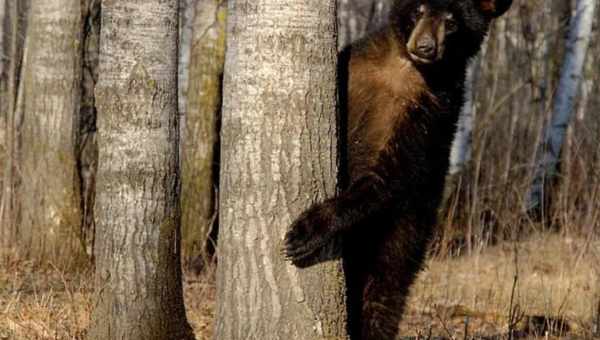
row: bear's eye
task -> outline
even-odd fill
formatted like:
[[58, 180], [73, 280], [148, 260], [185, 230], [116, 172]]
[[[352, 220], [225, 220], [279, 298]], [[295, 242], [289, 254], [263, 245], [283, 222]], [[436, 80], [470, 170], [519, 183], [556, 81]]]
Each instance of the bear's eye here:
[[458, 28], [458, 24], [456, 20], [454, 18], [452, 14], [448, 14], [446, 17], [445, 24], [445, 29], [447, 34], [450, 34], [456, 32]]

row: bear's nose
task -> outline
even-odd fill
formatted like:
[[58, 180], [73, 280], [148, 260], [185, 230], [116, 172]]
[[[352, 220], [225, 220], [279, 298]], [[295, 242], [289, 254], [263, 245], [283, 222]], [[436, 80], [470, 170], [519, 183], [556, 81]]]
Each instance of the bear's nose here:
[[428, 36], [419, 39], [419, 40], [416, 47], [416, 51], [419, 57], [425, 58], [428, 59], [432, 58], [434, 55], [436, 50], [436, 46], [435, 41], [432, 37]]

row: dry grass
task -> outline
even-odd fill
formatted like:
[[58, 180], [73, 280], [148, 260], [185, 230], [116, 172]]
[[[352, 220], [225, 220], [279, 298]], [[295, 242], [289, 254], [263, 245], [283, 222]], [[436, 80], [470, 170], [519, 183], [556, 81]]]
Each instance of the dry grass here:
[[[90, 272], [68, 273], [51, 265], [42, 267], [34, 266], [31, 262], [17, 258], [14, 252], [2, 251], [0, 255], [0, 340], [75, 340], [84, 339], [92, 310], [94, 298], [92, 276]], [[198, 339], [210, 339], [212, 335], [212, 323], [215, 291], [213, 270], [202, 275], [185, 275], [184, 290], [188, 319], [196, 333]]]
[[[579, 238], [555, 234], [539, 234], [518, 244], [507, 242], [496, 246], [478, 250], [474, 255], [445, 259], [432, 259], [413, 288], [408, 312], [402, 327], [403, 334], [408, 336], [429, 335], [448, 338], [464, 339], [466, 328], [469, 336], [500, 336], [505, 339], [509, 329], [509, 310], [516, 311], [514, 330], [517, 335], [538, 336], [553, 335], [552, 330], [545, 327], [544, 322], [564, 320], [567, 325], [569, 338], [577, 337], [590, 338], [594, 329], [600, 293], [600, 240]], [[67, 274], [55, 267], [33, 267], [30, 262], [17, 259], [11, 254], [3, 254], [0, 270], [0, 340], [49, 339], [83, 339], [88, 324], [93, 302], [92, 286], [87, 272]], [[185, 274], [184, 291], [188, 318], [199, 339], [212, 339], [215, 299], [214, 270], [199, 276]], [[511, 296], [514, 289], [514, 300], [511, 306]]]
[[432, 259], [412, 290], [409, 314], [403, 325], [403, 334], [428, 334], [430, 326], [434, 335], [444, 336], [450, 333], [457, 338], [463, 339], [466, 326], [470, 335], [477, 334], [482, 335], [507, 334], [509, 329], [509, 314], [512, 309], [515, 313], [513, 330], [521, 334], [545, 336], [544, 321], [565, 321], [569, 336], [589, 337], [594, 330], [596, 310], [600, 295], [600, 241], [554, 234], [537, 235], [521, 243], [505, 243], [479, 251], [474, 255], [444, 260]]

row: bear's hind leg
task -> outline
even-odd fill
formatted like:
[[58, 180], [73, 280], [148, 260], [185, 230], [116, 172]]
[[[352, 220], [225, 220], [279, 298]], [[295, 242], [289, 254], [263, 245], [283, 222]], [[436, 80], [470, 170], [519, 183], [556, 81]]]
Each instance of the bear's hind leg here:
[[364, 288], [363, 303], [361, 314], [361, 340], [394, 340], [398, 336], [399, 330], [399, 326], [403, 313], [408, 290], [403, 287], [399, 287], [395, 284], [385, 279], [369, 277]]

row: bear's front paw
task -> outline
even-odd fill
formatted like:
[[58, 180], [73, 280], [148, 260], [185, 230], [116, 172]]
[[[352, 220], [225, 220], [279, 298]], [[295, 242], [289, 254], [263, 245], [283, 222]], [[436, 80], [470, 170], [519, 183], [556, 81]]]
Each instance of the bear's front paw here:
[[335, 235], [335, 229], [332, 223], [334, 219], [333, 211], [325, 206], [318, 205], [301, 214], [292, 225], [285, 238], [285, 244], [284, 248], [285, 256], [296, 265], [300, 266], [318, 253]]

